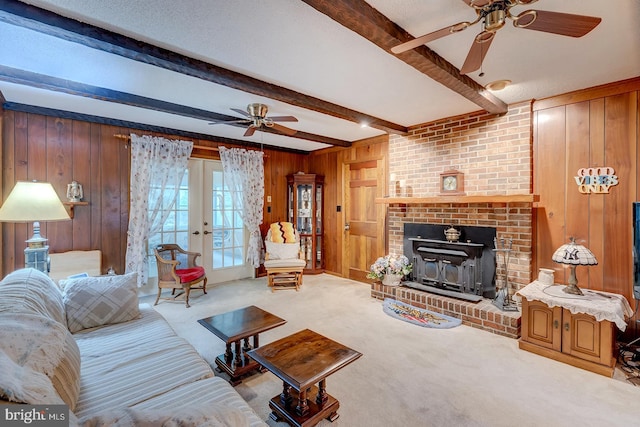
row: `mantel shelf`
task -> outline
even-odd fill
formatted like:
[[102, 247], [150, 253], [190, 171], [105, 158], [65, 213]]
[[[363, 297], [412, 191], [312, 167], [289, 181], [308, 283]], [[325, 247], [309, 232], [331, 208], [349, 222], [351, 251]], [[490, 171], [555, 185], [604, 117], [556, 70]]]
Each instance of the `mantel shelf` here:
[[531, 194], [514, 194], [512, 195], [455, 195], [443, 196], [421, 197], [384, 197], [375, 199], [375, 203], [392, 205], [393, 204], [407, 205], [424, 204], [438, 204], [461, 203], [533, 203], [539, 201], [539, 195]]

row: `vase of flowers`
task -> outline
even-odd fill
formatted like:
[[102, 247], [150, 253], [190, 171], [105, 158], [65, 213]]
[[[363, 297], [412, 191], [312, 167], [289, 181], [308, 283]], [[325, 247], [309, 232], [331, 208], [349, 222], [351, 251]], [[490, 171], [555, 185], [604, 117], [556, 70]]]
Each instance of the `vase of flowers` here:
[[378, 258], [371, 266], [366, 278], [381, 280], [383, 284], [390, 286], [395, 286], [399, 285], [402, 279], [412, 271], [412, 265], [407, 257], [403, 255], [398, 256], [394, 255], [386, 255], [388, 256]]

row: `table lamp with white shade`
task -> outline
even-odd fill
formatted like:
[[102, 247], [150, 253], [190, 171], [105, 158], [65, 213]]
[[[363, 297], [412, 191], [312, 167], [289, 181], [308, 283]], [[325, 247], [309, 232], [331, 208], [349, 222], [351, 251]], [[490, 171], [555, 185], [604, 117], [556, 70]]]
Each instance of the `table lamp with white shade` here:
[[592, 252], [584, 246], [576, 243], [574, 238], [570, 237], [570, 243], [562, 245], [553, 254], [552, 258], [553, 262], [569, 265], [571, 270], [568, 285], [562, 290], [566, 293], [577, 295], [584, 295], [577, 285], [578, 282], [575, 271], [577, 265], [597, 265], [598, 263]]
[[18, 181], [0, 209], [0, 222], [34, 222], [33, 229], [34, 235], [26, 242], [28, 247], [24, 249], [25, 257], [25, 266], [48, 273], [48, 250], [47, 239], [40, 235], [40, 226], [39, 221], [50, 221], [69, 220], [70, 217], [54, 189], [50, 183], [33, 181]]

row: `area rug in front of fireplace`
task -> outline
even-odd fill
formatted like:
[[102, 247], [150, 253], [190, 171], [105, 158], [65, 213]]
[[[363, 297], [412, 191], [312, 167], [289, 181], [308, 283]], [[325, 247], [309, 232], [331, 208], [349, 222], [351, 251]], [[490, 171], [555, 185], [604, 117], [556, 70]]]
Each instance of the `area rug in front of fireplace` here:
[[392, 317], [424, 327], [445, 329], [458, 326], [462, 323], [461, 319], [456, 318], [431, 311], [425, 309], [417, 308], [390, 298], [386, 298], [383, 303], [383, 311]]

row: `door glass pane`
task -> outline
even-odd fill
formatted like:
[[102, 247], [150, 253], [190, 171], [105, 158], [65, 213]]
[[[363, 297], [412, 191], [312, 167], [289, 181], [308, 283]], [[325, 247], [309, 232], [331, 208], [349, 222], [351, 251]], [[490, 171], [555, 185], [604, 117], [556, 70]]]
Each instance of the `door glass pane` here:
[[[188, 170], [186, 170], [181, 182], [177, 201], [173, 206], [166, 221], [163, 224], [161, 231], [149, 237], [147, 249], [149, 272], [149, 277], [157, 277], [157, 269], [155, 255], [153, 249], [158, 245], [162, 243], [176, 243], [186, 250], [188, 250], [188, 211], [189, 207], [188, 198]], [[165, 197], [168, 199], [167, 195], [162, 193], [158, 185], [152, 182], [150, 192], [150, 198]], [[165, 200], [165, 205], [169, 204], [169, 200]]]
[[[240, 266], [245, 265], [245, 231], [240, 209], [234, 209], [233, 204], [232, 194], [225, 182], [223, 173], [220, 167], [220, 170], [213, 170], [212, 209], [213, 226], [212, 261], [214, 268], [220, 268]], [[241, 200], [241, 193], [238, 198]]]

